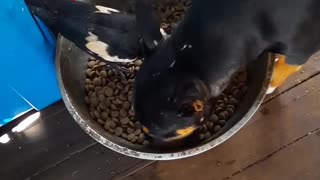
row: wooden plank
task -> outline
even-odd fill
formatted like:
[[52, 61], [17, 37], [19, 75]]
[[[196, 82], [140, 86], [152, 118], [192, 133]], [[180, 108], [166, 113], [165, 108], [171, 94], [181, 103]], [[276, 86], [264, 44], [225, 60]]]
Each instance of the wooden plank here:
[[2, 165], [0, 169], [0, 179], [8, 179], [12, 180], [16, 179], [18, 180], [25, 179], [48, 168], [57, 163], [69, 157], [69, 155], [82, 149], [88, 146], [97, 143], [85, 133], [82, 130], [74, 121], [65, 108], [63, 104], [60, 104], [60, 108], [57, 106], [50, 107], [41, 112], [41, 116], [35, 124], [29, 128], [15, 135], [9, 134], [12, 139], [9, 143], [0, 145], [1, 146], [0, 151]]
[[122, 171], [142, 162], [143, 160], [136, 159], [124, 156], [108, 149], [100, 144], [95, 145], [78, 153], [71, 158], [58, 164], [56, 167], [48, 169], [48, 170], [42, 173], [32, 177], [32, 179], [37, 180], [71, 180], [69, 179], [78, 180], [96, 180], [109, 179], [117, 174]]
[[320, 150], [320, 132], [319, 130], [294, 143], [288, 147], [281, 150], [269, 158], [235, 175], [227, 180], [320, 180], [320, 173], [319, 169], [320, 165], [320, 158], [319, 154]]
[[299, 73], [297, 73], [288, 78], [285, 83], [281, 86], [273, 93], [269, 95], [265, 98], [265, 101], [267, 101], [290, 89], [291, 88], [312, 77], [319, 73], [320, 73], [320, 52], [312, 56], [303, 66]]
[[320, 74], [284, 94], [263, 105], [262, 108], [244, 128], [234, 136], [219, 146], [207, 152], [191, 158], [173, 161], [161, 162], [157, 162], [131, 176], [126, 179], [154, 179], [158, 180], [179, 179], [189, 180], [198, 179], [204, 180], [223, 179], [248, 166], [249, 166], [275, 152], [290, 143], [301, 137], [320, 126], [320, 113], [319, 109], [320, 105]]

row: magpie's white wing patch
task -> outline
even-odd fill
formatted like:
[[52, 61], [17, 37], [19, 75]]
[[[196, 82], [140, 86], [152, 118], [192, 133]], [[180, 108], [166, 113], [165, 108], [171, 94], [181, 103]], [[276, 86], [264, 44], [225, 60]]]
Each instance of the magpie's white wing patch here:
[[116, 62], [130, 62], [136, 60], [134, 59], [122, 59], [117, 56], [113, 56], [109, 55], [108, 51], [108, 47], [110, 47], [105, 43], [104, 42], [97, 40], [99, 41], [93, 41], [89, 42], [85, 45], [87, 49], [96, 54], [103, 59], [107, 61]]
[[91, 32], [87, 33], [90, 35], [85, 38], [87, 42], [99, 41], [98, 40], [98, 36], [95, 35]]
[[111, 8], [97, 5], [98, 6], [94, 6], [99, 10], [97, 11], [95, 12], [97, 13], [102, 13], [106, 14], [119, 13], [120, 11], [116, 9]]
[[85, 38], [88, 43], [85, 45], [87, 49], [93, 53], [94, 53], [103, 59], [107, 61], [116, 62], [130, 62], [136, 60], [134, 59], [122, 59], [117, 56], [111, 56], [108, 52], [109, 45], [99, 40], [98, 36], [92, 33], [93, 32], [88, 32], [89, 36], [88, 36]]

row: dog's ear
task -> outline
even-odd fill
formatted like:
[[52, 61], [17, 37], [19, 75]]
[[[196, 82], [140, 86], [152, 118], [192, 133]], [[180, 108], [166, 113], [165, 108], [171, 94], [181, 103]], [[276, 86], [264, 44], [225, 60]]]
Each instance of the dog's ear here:
[[158, 14], [155, 9], [153, 9], [151, 2], [151, 0], [137, 0], [136, 3], [136, 17], [137, 27], [139, 34], [140, 34], [143, 41], [147, 48], [150, 50], [154, 49], [159, 44], [163, 37], [160, 31], [160, 20]]

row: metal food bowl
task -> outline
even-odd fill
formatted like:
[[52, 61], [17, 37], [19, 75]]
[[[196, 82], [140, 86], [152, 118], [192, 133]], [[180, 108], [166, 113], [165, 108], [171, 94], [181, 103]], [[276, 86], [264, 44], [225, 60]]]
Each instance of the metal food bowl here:
[[271, 77], [273, 68], [273, 61], [269, 60], [271, 58], [263, 58], [248, 65], [248, 93], [244, 96], [242, 101], [233, 116], [229, 119], [227, 123], [217, 134], [206, 141], [193, 147], [176, 149], [168, 151], [153, 149], [139, 145], [132, 144], [106, 131], [103, 126], [100, 125], [90, 117], [89, 111], [84, 99], [85, 95], [85, 71], [87, 66], [89, 55], [75, 46], [75, 45], [63, 37], [59, 37], [57, 46], [56, 65], [58, 80], [63, 100], [67, 108], [75, 120], [87, 134], [103, 145], [115, 151], [125, 155], [137, 158], [152, 160], [166, 160], [179, 159], [196, 155], [211, 149], [228, 139], [243, 127], [250, 119], [256, 111], [264, 99]]

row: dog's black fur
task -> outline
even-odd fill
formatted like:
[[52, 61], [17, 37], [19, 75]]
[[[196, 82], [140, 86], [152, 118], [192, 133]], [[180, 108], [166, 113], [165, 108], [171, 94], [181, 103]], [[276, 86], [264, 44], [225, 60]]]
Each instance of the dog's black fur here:
[[[179, 103], [190, 99], [199, 99], [205, 101], [221, 93], [231, 76], [239, 67], [257, 59], [262, 53], [270, 52], [283, 54], [287, 56], [287, 63], [294, 65], [301, 65], [314, 53], [320, 49], [320, 1], [316, 0], [218, 0], [194, 0], [191, 8], [172, 36], [167, 42], [159, 46], [157, 52], [147, 59], [139, 70], [136, 80], [135, 106], [137, 117], [141, 123], [148, 128], [151, 135], [158, 138], [163, 139], [174, 137], [176, 129], [184, 129], [191, 126], [198, 126], [201, 120], [206, 113], [206, 106], [202, 115], [189, 113], [181, 116], [181, 107]], [[209, 91], [210, 96], [203, 94]], [[180, 87], [185, 87], [182, 91]]]

